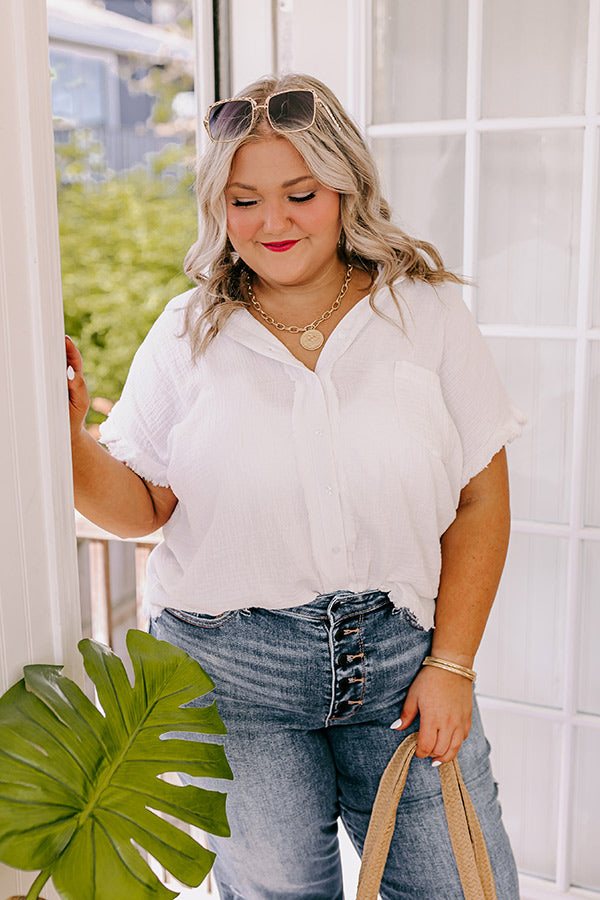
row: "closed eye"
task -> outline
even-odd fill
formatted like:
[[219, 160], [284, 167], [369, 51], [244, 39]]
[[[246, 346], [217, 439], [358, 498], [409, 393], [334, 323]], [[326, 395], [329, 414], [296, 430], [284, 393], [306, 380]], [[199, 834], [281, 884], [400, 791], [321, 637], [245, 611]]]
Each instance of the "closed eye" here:
[[289, 200], [295, 203], [301, 203], [310, 200], [315, 197], [315, 190], [306, 194], [298, 195], [290, 195]]
[[248, 208], [256, 204], [258, 202], [255, 200], [250, 200], [232, 199], [232, 205], [236, 207], [243, 208]]

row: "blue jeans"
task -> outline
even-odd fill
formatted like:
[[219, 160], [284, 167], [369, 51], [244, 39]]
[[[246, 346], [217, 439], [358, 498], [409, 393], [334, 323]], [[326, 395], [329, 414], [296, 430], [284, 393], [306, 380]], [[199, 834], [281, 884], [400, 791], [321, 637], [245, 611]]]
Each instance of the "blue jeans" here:
[[[224, 744], [235, 780], [226, 786], [231, 838], [208, 838], [217, 855], [214, 872], [222, 900], [344, 900], [337, 831], [340, 816], [359, 854], [362, 848], [379, 779], [393, 752], [409, 731], [418, 730], [418, 721], [404, 732], [391, 731], [390, 724], [398, 717], [407, 691], [431, 645], [431, 632], [422, 630], [407, 610], [396, 610], [383, 591], [354, 594], [344, 591], [320, 596], [305, 606], [275, 611], [258, 608], [228, 612], [215, 617], [169, 609], [151, 622], [151, 633], [186, 650], [215, 681], [215, 691], [196, 702], [201, 706], [214, 700], [229, 731]], [[382, 900], [461, 900], [463, 895], [448, 834], [438, 773], [429, 760], [413, 758], [380, 891]], [[462, 772], [481, 822], [495, 876], [498, 900], [518, 900], [516, 871], [489, 764], [489, 747], [475, 706], [472, 730], [458, 753]], [[223, 783], [202, 778], [198, 784], [224, 791]]]

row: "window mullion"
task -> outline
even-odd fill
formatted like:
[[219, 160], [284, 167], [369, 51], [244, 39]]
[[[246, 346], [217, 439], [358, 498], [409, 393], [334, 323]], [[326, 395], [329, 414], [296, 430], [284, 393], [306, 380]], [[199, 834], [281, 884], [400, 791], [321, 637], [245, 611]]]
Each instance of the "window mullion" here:
[[367, 134], [372, 115], [370, 99], [372, 91], [371, 38], [372, 5], [370, 0], [348, 0], [349, 7], [348, 22], [348, 49], [347, 60], [348, 108], [363, 134]]
[[198, 153], [202, 152], [209, 140], [203, 124], [203, 119], [206, 109], [215, 99], [213, 19], [212, 5], [199, 0], [192, 0], [193, 27], [195, 55], [195, 71], [194, 75], [196, 107], [196, 145]]
[[[482, 43], [483, 0], [469, 0], [468, 15], [466, 97], [465, 170], [464, 182], [465, 186], [463, 226], [463, 273], [470, 278], [475, 276], [477, 271], [480, 171], [480, 136], [477, 129], [477, 124], [481, 114], [481, 67]], [[473, 310], [476, 293], [474, 285], [466, 285], [464, 289], [464, 297], [468, 306]]]

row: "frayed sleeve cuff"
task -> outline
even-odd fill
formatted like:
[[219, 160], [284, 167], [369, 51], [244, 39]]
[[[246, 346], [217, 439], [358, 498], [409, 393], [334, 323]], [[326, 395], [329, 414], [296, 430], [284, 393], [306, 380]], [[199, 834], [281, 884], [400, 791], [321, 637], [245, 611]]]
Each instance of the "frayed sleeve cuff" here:
[[510, 418], [497, 428], [487, 441], [479, 447], [477, 451], [466, 461], [463, 470], [461, 489], [465, 487], [468, 482], [488, 466], [494, 456], [506, 445], [521, 435], [523, 428], [527, 421], [526, 417], [518, 408], [510, 404]]
[[109, 440], [104, 437], [101, 430], [101, 441], [113, 457], [124, 464], [145, 481], [160, 487], [170, 487], [166, 469], [150, 458], [131, 446], [127, 440], [122, 438]]

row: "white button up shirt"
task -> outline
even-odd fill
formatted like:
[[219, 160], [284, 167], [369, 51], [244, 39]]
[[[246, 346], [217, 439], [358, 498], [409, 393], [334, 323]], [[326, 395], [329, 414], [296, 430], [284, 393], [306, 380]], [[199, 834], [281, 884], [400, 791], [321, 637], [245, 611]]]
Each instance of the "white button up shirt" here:
[[385, 590], [396, 606], [410, 609], [426, 629], [432, 626], [441, 565], [440, 537], [454, 519], [462, 487], [487, 465], [496, 452], [519, 433], [523, 419], [510, 402], [480, 332], [462, 300], [460, 288], [450, 283], [437, 287], [403, 279], [394, 287], [402, 307], [402, 319], [387, 287], [377, 293], [376, 307], [387, 319], [373, 311], [367, 296], [349, 310], [324, 344], [314, 372], [297, 360], [286, 347], [243, 307], [234, 313], [198, 363], [191, 362], [188, 338], [182, 338], [184, 309], [191, 292], [172, 299], [136, 354], [122, 396], [101, 428], [102, 439], [111, 453], [149, 481], [171, 487], [179, 502], [163, 530], [164, 540], [149, 556], [146, 608], [153, 616], [166, 606], [212, 614], [254, 606], [276, 609], [300, 605], [325, 592]]

